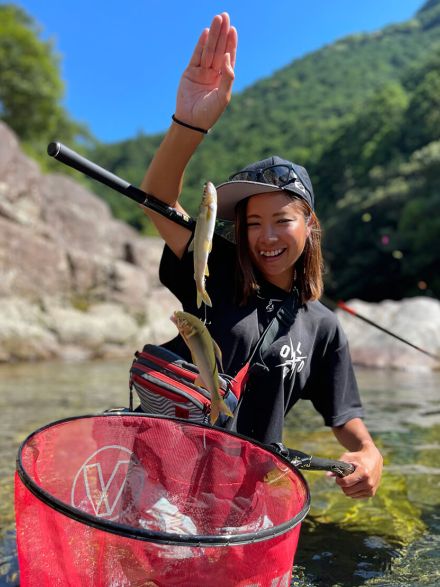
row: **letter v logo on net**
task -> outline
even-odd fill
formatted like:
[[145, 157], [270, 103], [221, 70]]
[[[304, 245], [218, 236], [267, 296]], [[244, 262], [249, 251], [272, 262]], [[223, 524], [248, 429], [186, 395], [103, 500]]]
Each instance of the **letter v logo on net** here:
[[71, 492], [71, 505], [96, 517], [115, 521], [130, 508], [131, 510], [142, 490], [145, 474], [136, 456], [127, 448], [117, 445], [103, 446], [93, 453], [83, 464], [78, 471], [73, 482]]

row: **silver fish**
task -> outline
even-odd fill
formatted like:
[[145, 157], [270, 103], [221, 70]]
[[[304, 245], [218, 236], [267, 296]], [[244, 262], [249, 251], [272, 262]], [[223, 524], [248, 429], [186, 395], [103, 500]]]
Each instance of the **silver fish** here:
[[218, 346], [212, 338], [204, 323], [192, 314], [181, 311], [175, 311], [171, 319], [175, 324], [184, 340], [190, 350], [193, 362], [198, 368], [203, 385], [211, 394], [211, 407], [210, 420], [213, 425], [216, 422], [221, 412], [230, 417], [234, 416], [221, 397], [219, 391], [219, 381], [217, 363], [218, 359], [221, 366], [221, 352]]
[[208, 258], [212, 248], [212, 242], [214, 231], [217, 212], [217, 193], [214, 185], [208, 181], [204, 187], [202, 199], [199, 209], [193, 240], [188, 250], [194, 250], [194, 278], [196, 283], [197, 293], [197, 307], [200, 308], [202, 301], [207, 305], [212, 307], [212, 303], [205, 287], [205, 277], [209, 276], [208, 263]]

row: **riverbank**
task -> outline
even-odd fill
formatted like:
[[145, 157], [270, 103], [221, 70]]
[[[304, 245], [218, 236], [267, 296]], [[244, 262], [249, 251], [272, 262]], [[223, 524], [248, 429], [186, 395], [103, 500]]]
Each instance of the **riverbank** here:
[[[3, 297], [0, 306], [0, 362], [55, 360], [74, 361], [129, 357], [146, 343], [161, 344], [177, 333], [169, 318], [173, 311], [180, 307], [179, 302], [164, 288], [157, 283], [152, 289], [145, 303], [145, 311], [140, 321], [122, 305], [106, 302], [94, 304], [87, 308], [81, 309], [65, 304], [60, 300], [47, 298], [38, 304], [22, 298]], [[354, 300], [346, 304], [358, 314], [435, 355], [440, 355], [440, 301], [422, 297], [398, 301], [388, 300], [375, 304]], [[354, 364], [372, 368], [388, 368], [410, 370], [435, 370], [440, 368], [439, 362], [343, 310], [337, 310], [338, 317], [347, 335]]]

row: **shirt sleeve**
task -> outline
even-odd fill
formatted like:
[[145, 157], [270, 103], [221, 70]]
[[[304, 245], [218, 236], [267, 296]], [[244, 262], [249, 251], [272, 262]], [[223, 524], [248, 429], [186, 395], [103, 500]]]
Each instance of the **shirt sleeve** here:
[[[188, 249], [193, 239], [191, 237], [181, 258], [177, 257], [166, 244], [164, 248], [159, 268], [159, 276], [161, 283], [171, 291], [179, 300], [185, 308], [196, 309], [196, 287], [194, 277], [194, 259], [193, 252]], [[214, 234], [212, 250], [209, 256], [208, 263], [210, 274], [208, 278], [208, 292], [212, 286], [214, 293], [227, 287], [231, 280], [231, 274], [235, 266], [235, 245], [218, 234]]]
[[194, 271], [193, 254], [187, 250], [192, 241], [191, 237], [184, 252], [182, 258], [177, 257], [171, 249], [165, 244], [160, 263], [159, 270], [159, 276], [161, 283], [175, 295], [185, 307], [190, 301], [196, 299], [196, 290], [194, 278]]
[[324, 355], [317, 359], [313, 368], [316, 376], [312, 378], [310, 387], [306, 390], [305, 399], [310, 399], [316, 409], [323, 417], [325, 425], [333, 427], [341, 426], [353, 418], [362, 418], [364, 415], [356, 379], [350, 355], [348, 342], [340, 326], [338, 326], [334, 339], [327, 347]]

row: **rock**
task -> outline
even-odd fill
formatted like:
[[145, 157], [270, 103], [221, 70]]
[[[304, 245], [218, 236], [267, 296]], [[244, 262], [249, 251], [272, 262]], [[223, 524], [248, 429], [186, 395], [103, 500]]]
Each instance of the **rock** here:
[[[0, 122], [0, 361], [44, 359], [58, 357], [70, 360], [132, 353], [140, 340], [149, 335], [157, 342], [162, 342], [175, 334], [175, 329], [168, 319], [173, 310], [180, 307], [176, 299], [159, 284], [158, 267], [163, 245], [160, 238], [142, 237], [128, 225], [113, 218], [106, 203], [69, 177], [58, 174], [42, 175], [37, 164], [22, 153], [16, 137], [6, 125]], [[127, 200], [127, 206], [136, 205]]]
[[52, 359], [58, 355], [58, 343], [55, 335], [44, 326], [44, 312], [36, 305], [18, 298], [2, 298], [0, 306], [0, 361], [33, 360], [41, 360]]
[[0, 215], [23, 225], [35, 224], [40, 220], [43, 198], [40, 184], [41, 176], [37, 163], [25, 156], [20, 149], [18, 141], [14, 133], [5, 124], [0, 121]]
[[[360, 300], [352, 300], [347, 305], [371, 321], [419, 347], [435, 355], [440, 356], [440, 301], [426, 297], [417, 297], [398, 301], [386, 300], [377, 304], [368, 303]], [[440, 368], [439, 363], [425, 354], [400, 341], [342, 310], [337, 310], [337, 315], [348, 337], [352, 359], [355, 364], [370, 367], [391, 368], [413, 370], [428, 370]]]
[[22, 225], [8, 220], [0, 216], [0, 296], [18, 296], [36, 302], [43, 297], [56, 295], [67, 296], [72, 292], [72, 280], [69, 268], [68, 257], [53, 241], [40, 234], [30, 225]]
[[177, 336], [178, 332], [175, 326], [170, 319], [173, 312], [182, 308], [179, 301], [167, 289], [161, 288], [156, 288], [153, 292], [147, 304], [147, 320], [146, 325], [140, 332], [138, 338], [138, 344], [140, 348], [147, 343], [159, 344]]

